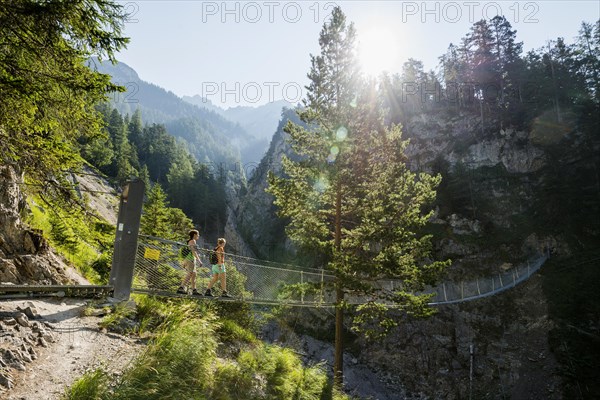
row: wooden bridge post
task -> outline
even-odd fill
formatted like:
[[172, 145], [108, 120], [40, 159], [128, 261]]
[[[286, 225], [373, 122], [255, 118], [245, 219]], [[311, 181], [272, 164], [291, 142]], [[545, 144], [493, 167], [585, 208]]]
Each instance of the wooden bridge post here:
[[145, 186], [143, 181], [137, 179], [128, 182], [124, 188], [121, 196], [114, 247], [113, 261], [109, 280], [109, 284], [113, 286], [114, 290], [114, 298], [118, 300], [128, 300], [130, 296], [137, 248], [138, 235], [139, 231]]

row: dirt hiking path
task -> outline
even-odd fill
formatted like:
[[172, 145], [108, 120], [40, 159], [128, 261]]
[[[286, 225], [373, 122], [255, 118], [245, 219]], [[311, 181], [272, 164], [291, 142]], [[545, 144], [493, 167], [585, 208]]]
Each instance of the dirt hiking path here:
[[48, 347], [36, 346], [37, 359], [25, 364], [25, 370], [8, 369], [14, 385], [11, 389], [0, 387], [0, 399], [13, 400], [50, 400], [61, 399], [67, 388], [87, 371], [102, 365], [116, 377], [140, 352], [144, 345], [135, 339], [102, 330], [98, 324], [102, 318], [91, 316], [81, 316], [88, 300], [62, 298], [58, 299], [47, 298], [35, 300], [0, 300], [0, 311], [17, 311], [18, 307], [25, 308], [30, 302], [34, 304], [41, 318], [32, 320], [49, 322], [52, 327], [51, 332], [54, 337], [54, 342], [48, 343]]

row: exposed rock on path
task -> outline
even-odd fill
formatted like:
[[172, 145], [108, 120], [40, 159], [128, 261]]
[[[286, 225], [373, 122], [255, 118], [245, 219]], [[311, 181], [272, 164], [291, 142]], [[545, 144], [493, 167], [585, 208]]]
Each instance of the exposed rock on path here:
[[51, 400], [60, 399], [68, 387], [87, 370], [103, 365], [114, 374], [118, 375], [142, 349], [143, 345], [134, 339], [101, 330], [98, 325], [100, 318], [90, 316], [81, 316], [87, 302], [80, 299], [66, 299], [23, 300], [0, 301], [0, 398], [10, 400]]

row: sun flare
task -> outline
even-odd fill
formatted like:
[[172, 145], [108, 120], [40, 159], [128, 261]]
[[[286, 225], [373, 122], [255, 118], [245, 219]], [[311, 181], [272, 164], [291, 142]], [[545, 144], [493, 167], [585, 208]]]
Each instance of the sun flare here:
[[397, 39], [393, 33], [389, 30], [378, 28], [373, 28], [362, 33], [359, 32], [357, 37], [358, 47], [358, 56], [362, 71], [369, 76], [376, 76], [380, 74], [384, 71], [395, 72], [395, 65], [397, 61], [399, 48]]

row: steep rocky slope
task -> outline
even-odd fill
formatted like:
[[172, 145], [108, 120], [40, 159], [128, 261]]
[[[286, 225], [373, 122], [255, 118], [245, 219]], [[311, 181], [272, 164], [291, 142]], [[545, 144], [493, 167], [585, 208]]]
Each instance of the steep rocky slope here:
[[[589, 141], [576, 127], [576, 121], [566, 121], [558, 127], [536, 119], [528, 129], [503, 129], [498, 121], [487, 121], [483, 130], [478, 115], [432, 113], [413, 116], [402, 129], [410, 142], [407, 155], [411, 169], [443, 174], [443, 182], [439, 188], [435, 214], [428, 232], [434, 234], [436, 258], [454, 260], [445, 279], [455, 282], [498, 274], [540, 252], [549, 252], [550, 258], [537, 274], [516, 288], [487, 299], [438, 308], [438, 314], [429, 320], [417, 321], [398, 316], [402, 323], [386, 340], [371, 344], [347, 332], [347, 346], [358, 361], [374, 368], [389, 393], [399, 393], [400, 388], [407, 388], [407, 393], [435, 399], [530, 399], [595, 398], [600, 392], [589, 366], [597, 364], [592, 354], [598, 354], [597, 342], [600, 330], [597, 308], [600, 299], [591, 282], [596, 278], [593, 259], [598, 253], [598, 193], [594, 187], [594, 148], [600, 152], [598, 141]], [[289, 248], [289, 244], [281, 241], [283, 225], [275, 216], [271, 197], [265, 193], [267, 170], [279, 171], [281, 156], [289, 153], [282, 122], [257, 173], [252, 180], [238, 214], [240, 228], [258, 255], [268, 257], [270, 247]], [[332, 321], [307, 310], [296, 322], [296, 329], [331, 341]], [[579, 210], [572, 201], [579, 196], [589, 207]]]
[[[44, 299], [0, 299], [0, 398], [7, 399], [47, 400], [60, 398], [67, 387], [87, 370], [103, 363], [109, 364], [117, 375], [141, 348], [141, 344], [127, 337], [104, 331], [97, 325], [100, 320], [97, 316], [83, 316], [88, 300], [49, 297]], [[90, 284], [76, 273], [60, 255], [56, 254], [39, 232], [29, 229], [22, 219], [27, 206], [19, 184], [24, 180], [9, 166], [3, 165], [0, 169], [0, 284], [42, 285]], [[91, 212], [111, 223], [116, 223], [118, 200], [116, 191], [105, 181], [92, 175], [74, 177], [82, 199], [88, 202]]]
[[52, 250], [41, 234], [30, 229], [24, 225], [20, 213], [26, 208], [26, 203], [19, 186], [23, 179], [10, 165], [0, 165], [0, 282], [18, 284], [66, 284], [72, 282], [85, 282], [56, 254]]

